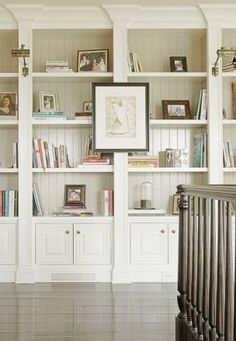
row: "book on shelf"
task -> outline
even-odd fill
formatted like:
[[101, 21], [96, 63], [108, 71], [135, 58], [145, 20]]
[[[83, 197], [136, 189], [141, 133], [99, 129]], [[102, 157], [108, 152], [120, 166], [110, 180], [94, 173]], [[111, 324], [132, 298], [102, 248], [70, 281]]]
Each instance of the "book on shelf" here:
[[99, 159], [95, 157], [87, 157], [89, 158], [84, 158], [81, 160], [81, 164], [84, 165], [109, 165], [111, 164], [111, 160], [108, 158], [101, 158]]
[[224, 167], [229, 168], [234, 167], [234, 160], [233, 151], [231, 143], [227, 141], [223, 143], [223, 163]]
[[129, 156], [128, 159], [128, 167], [140, 167], [155, 168], [159, 167], [159, 157], [154, 155], [152, 157], [151, 155], [149, 156], [145, 155], [141, 156], [136, 155], [134, 156]]
[[194, 119], [199, 120], [206, 120], [207, 118], [207, 104], [208, 100], [207, 95], [207, 91], [206, 89], [202, 89], [198, 91], [196, 103], [195, 104]]
[[42, 169], [51, 168], [71, 168], [69, 160], [68, 151], [67, 145], [63, 145], [55, 146], [53, 144], [43, 140], [40, 138], [36, 138], [34, 139], [33, 140], [33, 167], [36, 168], [44, 168]]
[[65, 113], [63, 112], [33, 112], [32, 114], [32, 118], [35, 120], [66, 120], [67, 118]]
[[13, 142], [13, 148], [12, 153], [13, 151], [12, 160], [12, 168], [18, 168], [18, 142]]
[[14, 190], [0, 190], [0, 216], [3, 217], [13, 217], [18, 216], [18, 191]]
[[131, 72], [143, 72], [143, 69], [141, 61], [137, 53], [133, 52], [128, 52], [127, 58], [128, 66], [128, 71]]
[[142, 209], [136, 208], [134, 209], [128, 209], [128, 215], [137, 216], [165, 216], [166, 214], [166, 210], [162, 209]]
[[114, 212], [114, 194], [113, 190], [107, 189], [105, 190], [100, 190], [99, 193], [100, 210], [100, 214], [103, 216], [113, 216]]
[[69, 65], [68, 61], [46, 61], [45, 66], [45, 71], [48, 72], [71, 72], [73, 71], [70, 67], [69, 69]]
[[194, 167], [207, 167], [207, 133], [205, 132], [199, 132], [195, 134], [193, 138], [193, 163]]
[[43, 210], [39, 193], [38, 187], [36, 183], [33, 183], [32, 188], [33, 204], [33, 215], [36, 216], [43, 216]]

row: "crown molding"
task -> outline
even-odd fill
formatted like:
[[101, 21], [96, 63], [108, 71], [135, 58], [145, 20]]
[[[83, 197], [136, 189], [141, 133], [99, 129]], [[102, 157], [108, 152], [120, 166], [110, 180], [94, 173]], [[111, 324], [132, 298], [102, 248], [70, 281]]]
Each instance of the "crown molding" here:
[[207, 5], [201, 4], [203, 5], [199, 5], [199, 7], [204, 15], [208, 25], [212, 25], [221, 27], [222, 28], [236, 28], [236, 5], [232, 4], [227, 4], [223, 5], [219, 4], [211, 5]]
[[6, 8], [10, 11], [18, 22], [23, 21], [33, 22], [37, 17], [43, 9], [43, 5], [37, 4], [33, 5], [19, 4], [6, 4], [5, 7]]
[[141, 5], [136, 4], [138, 5], [102, 5], [103, 8], [107, 13], [112, 23], [116, 25], [127, 26], [132, 19], [134, 17], [135, 17], [140, 10], [141, 9]]
[[18, 27], [17, 22], [11, 12], [5, 8], [0, 6], [0, 29], [17, 29]]

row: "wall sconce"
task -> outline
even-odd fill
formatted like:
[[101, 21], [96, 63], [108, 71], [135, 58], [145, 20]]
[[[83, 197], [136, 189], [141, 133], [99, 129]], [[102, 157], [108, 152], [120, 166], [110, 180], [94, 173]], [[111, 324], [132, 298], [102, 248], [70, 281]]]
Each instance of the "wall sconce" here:
[[212, 67], [212, 75], [217, 76], [219, 72], [219, 68], [218, 63], [220, 57], [235, 57], [236, 55], [236, 49], [225, 49], [223, 46], [222, 48], [217, 50], [217, 58], [215, 62], [214, 67]]
[[23, 48], [26, 46], [23, 44], [22, 44], [20, 49], [13, 49], [12, 52], [12, 57], [24, 58], [23, 59], [24, 64], [22, 70], [22, 74], [25, 78], [29, 73], [29, 69], [26, 62], [25, 58], [30, 56], [30, 51], [31, 50]]

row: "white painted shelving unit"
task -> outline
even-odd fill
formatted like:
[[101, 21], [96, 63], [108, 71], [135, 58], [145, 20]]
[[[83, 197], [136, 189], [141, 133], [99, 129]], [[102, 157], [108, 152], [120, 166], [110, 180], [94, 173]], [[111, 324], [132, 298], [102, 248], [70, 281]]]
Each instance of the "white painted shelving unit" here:
[[[0, 217], [0, 242], [4, 251], [0, 257], [0, 281], [10, 281], [22, 283], [41, 281], [107, 281], [128, 283], [134, 281], [175, 281], [177, 273], [178, 216], [172, 216], [172, 198], [178, 184], [230, 183], [235, 181], [235, 168], [223, 168], [222, 144], [225, 139], [231, 142], [235, 153], [236, 146], [235, 129], [236, 120], [232, 113], [231, 83], [235, 81], [236, 73], [220, 73], [216, 78], [210, 73], [216, 59], [216, 50], [222, 46], [231, 47], [236, 46], [236, 17], [234, 5], [205, 5], [182, 7], [153, 7], [134, 5], [113, 5], [77, 7], [63, 7], [40, 5], [24, 5], [18, 4], [0, 5], [0, 92], [17, 92], [19, 100], [19, 120], [0, 120], [0, 189], [19, 189], [19, 217], [10, 218]], [[168, 148], [189, 148], [190, 166], [186, 168], [134, 168], [128, 167], [128, 153], [114, 153], [114, 165], [103, 166], [81, 165], [85, 138], [92, 133], [92, 119], [74, 120], [74, 112], [81, 111], [83, 101], [90, 101], [92, 95], [91, 86], [92, 82], [148, 82], [150, 87], [150, 151], [154, 156]], [[197, 91], [208, 88], [208, 117], [207, 121], [189, 120], [163, 120], [161, 99], [189, 99], [192, 113]], [[41, 138], [56, 145], [67, 144], [71, 168], [45, 169], [32, 169], [32, 138]], [[64, 201], [64, 188], [65, 184], [86, 184], [86, 207], [94, 213], [94, 217], [66, 217], [52, 216], [52, 212], [60, 210]], [[77, 50], [100, 48], [109, 50], [109, 70], [105, 73], [77, 73]], [[49, 121], [32, 119], [32, 113], [39, 110], [39, 94], [41, 90], [58, 92], [60, 110], [67, 113], [68, 120]], [[139, 205], [139, 185], [145, 181], [151, 181], [154, 187], [153, 204], [155, 208], [164, 208], [168, 214], [163, 217], [128, 216], [128, 210]], [[198, 132], [208, 132], [208, 166], [203, 168], [193, 167], [193, 137]], [[114, 217], [100, 217], [98, 194], [100, 189], [114, 189]], [[22, 44], [30, 49], [29, 76], [23, 77], [21, 71], [24, 61], [9, 57], [11, 49]], [[74, 72], [62, 73], [45, 73], [45, 60], [67, 60]], [[44, 217], [32, 217], [32, 183], [37, 183], [44, 212]], [[127, 72], [127, 50], [138, 53], [145, 72], [135, 73]], [[180, 73], [170, 72], [169, 56], [187, 56], [188, 72]], [[19, 140], [19, 169], [11, 169], [12, 144]], [[223, 107], [226, 112], [226, 120], [222, 119]]]

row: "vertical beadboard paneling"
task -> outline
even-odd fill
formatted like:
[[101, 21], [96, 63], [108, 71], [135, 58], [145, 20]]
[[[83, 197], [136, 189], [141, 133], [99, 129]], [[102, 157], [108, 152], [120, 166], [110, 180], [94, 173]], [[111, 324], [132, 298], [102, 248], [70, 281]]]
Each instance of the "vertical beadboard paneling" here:
[[88, 30], [34, 30], [34, 43], [33, 47], [34, 51], [33, 64], [33, 68], [34, 72], [41, 72], [45, 71], [45, 60], [67, 60], [73, 71], [77, 71], [77, 50], [94, 49], [109, 49], [109, 70], [112, 71], [113, 67], [113, 51], [112, 30], [97, 29], [95, 30], [90, 29]]
[[0, 30], [0, 52], [1, 56], [0, 61], [0, 72], [17, 72], [17, 58], [13, 58], [11, 55], [11, 50], [15, 48], [18, 48], [18, 32], [15, 30]]
[[190, 30], [178, 29], [174, 30], [170, 29], [166, 29], [154, 30], [150, 29], [144, 30], [134, 29], [136, 30], [129, 30], [128, 35], [128, 47], [130, 51], [138, 53], [145, 71], [170, 71], [170, 67], [169, 56], [186, 56], [187, 58], [188, 67], [189, 71], [205, 71], [205, 50], [202, 46], [205, 39], [205, 30], [197, 29]]
[[17, 142], [18, 140], [18, 135], [17, 128], [4, 128], [2, 127], [4, 126], [0, 127], [0, 147], [1, 145], [0, 152], [0, 167], [7, 168], [13, 167], [12, 166], [13, 146], [13, 142]]
[[87, 174], [83, 173], [75, 174], [71, 173], [67, 174], [64, 173], [60, 174], [47, 174], [34, 174], [34, 181], [38, 186], [44, 212], [45, 215], [51, 215], [53, 211], [59, 211], [64, 204], [64, 186], [67, 184], [86, 184], [86, 203], [87, 209], [95, 214], [99, 214], [99, 203], [98, 199], [99, 191], [103, 189], [113, 189], [113, 174], [103, 174], [101, 173], [97, 174], [91, 173]]
[[0, 190], [18, 190], [18, 175], [16, 174], [0, 174]]

